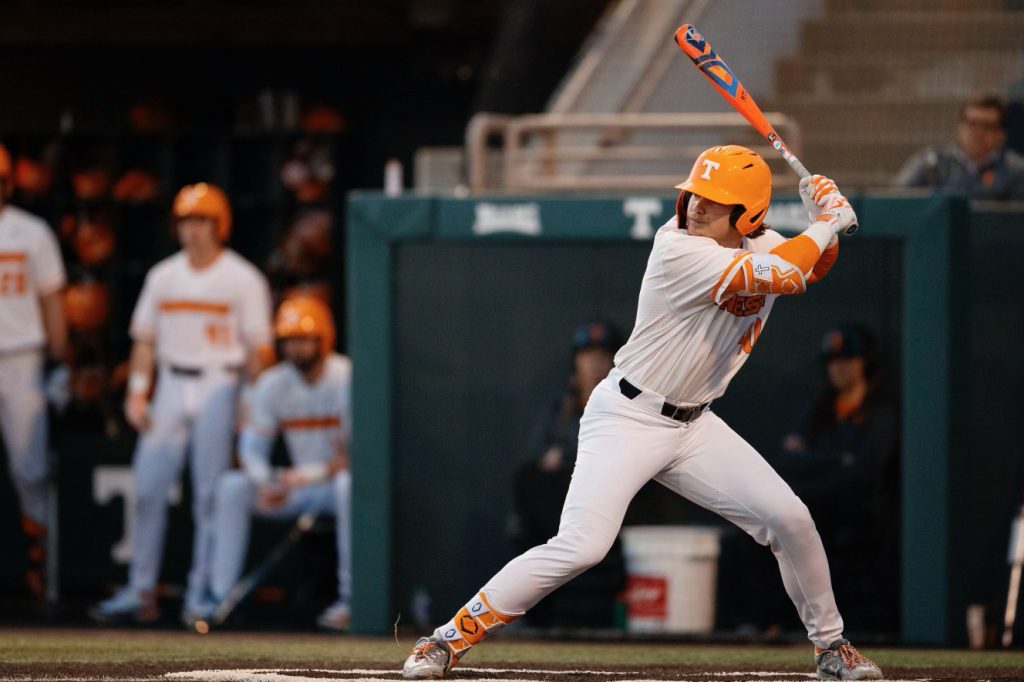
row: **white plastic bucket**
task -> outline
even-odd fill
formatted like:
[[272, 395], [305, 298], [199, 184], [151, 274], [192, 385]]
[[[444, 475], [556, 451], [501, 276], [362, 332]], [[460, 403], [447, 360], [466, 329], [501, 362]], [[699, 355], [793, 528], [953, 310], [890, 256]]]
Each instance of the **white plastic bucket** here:
[[689, 526], [632, 526], [623, 528], [621, 534], [627, 574], [627, 631], [639, 633], [707, 633], [713, 631], [720, 529], [713, 527]]

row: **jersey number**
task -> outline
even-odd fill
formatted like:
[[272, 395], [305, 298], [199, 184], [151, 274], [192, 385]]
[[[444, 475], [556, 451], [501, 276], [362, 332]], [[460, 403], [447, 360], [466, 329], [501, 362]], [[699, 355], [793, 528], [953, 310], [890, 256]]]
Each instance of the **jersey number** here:
[[4, 295], [21, 294], [25, 293], [26, 285], [25, 273], [22, 271], [5, 271], [0, 276], [0, 295]]
[[221, 323], [208, 323], [206, 326], [206, 334], [209, 341], [212, 345], [219, 346], [229, 346], [231, 342], [230, 328], [227, 324]]
[[757, 342], [760, 336], [763, 326], [763, 322], [760, 318], [756, 318], [746, 329], [738, 342], [739, 348], [736, 354], [745, 353], [750, 354], [754, 346]]

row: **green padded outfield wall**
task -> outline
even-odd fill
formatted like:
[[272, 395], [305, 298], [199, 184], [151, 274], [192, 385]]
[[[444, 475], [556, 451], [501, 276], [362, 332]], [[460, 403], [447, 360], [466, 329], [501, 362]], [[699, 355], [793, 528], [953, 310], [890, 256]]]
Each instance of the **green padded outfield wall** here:
[[[510, 505], [510, 476], [525, 459], [524, 444], [540, 404], [565, 384], [570, 366], [569, 338], [577, 323], [596, 316], [613, 320], [628, 334], [653, 231], [671, 214], [673, 198], [497, 197], [465, 199], [408, 196], [393, 198], [362, 192], [351, 197], [348, 212], [347, 272], [349, 351], [354, 361], [354, 627], [359, 633], [387, 633], [399, 612], [408, 620], [411, 592], [420, 586], [431, 594], [434, 619], [446, 618], [512, 555], [504, 533]], [[839, 262], [828, 278], [797, 299], [779, 301], [755, 353], [714, 409], [762, 451], [776, 446], [804, 401], [821, 387], [823, 379], [816, 357], [821, 331], [839, 320], [861, 320], [879, 332], [884, 350], [883, 364], [898, 389], [915, 400], [903, 401], [903, 640], [945, 643], [963, 620], [952, 612], [957, 595], [950, 543], [953, 512], [950, 477], [958, 427], [952, 415], [957, 374], [953, 363], [958, 289], [950, 277], [954, 230], [966, 219], [963, 205], [938, 199], [864, 199], [858, 202], [863, 234], [844, 242]], [[710, 516], [683, 503], [667, 509], [680, 522], [708, 522]], [[769, 219], [782, 226], [803, 212], [799, 204], [779, 202]]]

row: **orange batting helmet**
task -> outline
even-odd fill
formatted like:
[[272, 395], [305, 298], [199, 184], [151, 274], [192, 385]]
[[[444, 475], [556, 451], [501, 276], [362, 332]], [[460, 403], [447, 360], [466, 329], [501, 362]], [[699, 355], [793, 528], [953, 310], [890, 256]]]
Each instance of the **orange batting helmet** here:
[[325, 303], [318, 298], [310, 296], [300, 296], [287, 299], [278, 308], [275, 320], [275, 336], [280, 339], [299, 337], [319, 337], [321, 355], [326, 356], [333, 350], [335, 339], [335, 328], [331, 312]]
[[226, 241], [230, 235], [232, 220], [231, 210], [226, 194], [216, 185], [205, 183], [199, 183], [184, 186], [175, 197], [172, 207], [172, 216], [176, 221], [186, 217], [204, 217], [213, 219], [216, 224], [216, 231], [218, 238], [222, 241]]
[[772, 178], [768, 165], [760, 155], [748, 148], [736, 145], [715, 146], [703, 152], [697, 159], [687, 179], [675, 187], [682, 190], [677, 203], [677, 215], [680, 226], [685, 226], [685, 214], [688, 194], [693, 193], [721, 204], [736, 206], [730, 218], [731, 222], [741, 234], [746, 235], [757, 229], [762, 223], [770, 203]]

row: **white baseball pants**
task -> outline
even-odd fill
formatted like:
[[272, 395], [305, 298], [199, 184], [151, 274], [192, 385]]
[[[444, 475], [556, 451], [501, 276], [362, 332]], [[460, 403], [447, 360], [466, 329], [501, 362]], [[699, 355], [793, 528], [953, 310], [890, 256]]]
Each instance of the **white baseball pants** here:
[[338, 558], [337, 575], [339, 599], [347, 603], [351, 599], [350, 505], [351, 477], [349, 471], [339, 471], [331, 481], [306, 486], [293, 490], [284, 504], [273, 509], [263, 509], [258, 504], [258, 487], [242, 470], [225, 472], [218, 481], [215, 505], [215, 537], [212, 564], [211, 588], [215, 598], [223, 598], [240, 579], [248, 546], [252, 517], [284, 520], [297, 518], [308, 511], [335, 516], [336, 540]]
[[46, 526], [47, 484], [47, 412], [43, 384], [43, 352], [37, 348], [23, 351], [0, 354], [0, 422], [11, 478], [17, 492], [22, 513], [42, 526]]
[[139, 437], [134, 457], [135, 499], [132, 561], [129, 572], [129, 585], [136, 590], [152, 590], [156, 584], [162, 560], [167, 514], [168, 494], [181, 474], [188, 448], [192, 489], [193, 541], [192, 561], [185, 601], [186, 610], [201, 603], [209, 587], [209, 567], [212, 538], [213, 498], [217, 477], [229, 468], [235, 427], [235, 412], [238, 389], [238, 374], [217, 369], [207, 369], [198, 377], [176, 374], [165, 368], [161, 368], [155, 396], [151, 405], [151, 427]]
[[687, 499], [726, 518], [772, 550], [778, 560], [784, 584], [814, 645], [824, 647], [842, 636], [843, 624], [834, 599], [825, 551], [807, 508], [763, 458], [715, 414], [708, 411], [691, 423], [681, 423], [663, 416], [653, 408], [660, 405], [660, 398], [646, 394], [631, 401], [619, 392], [618, 381], [623, 375], [617, 369], [594, 390], [582, 418], [577, 462], [563, 509], [558, 536], [512, 560], [482, 588], [493, 608], [510, 615], [520, 615], [561, 585], [602, 560], [619, 532], [628, 504], [643, 485], [652, 478]]

